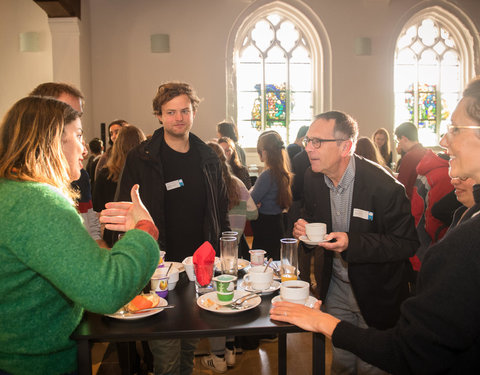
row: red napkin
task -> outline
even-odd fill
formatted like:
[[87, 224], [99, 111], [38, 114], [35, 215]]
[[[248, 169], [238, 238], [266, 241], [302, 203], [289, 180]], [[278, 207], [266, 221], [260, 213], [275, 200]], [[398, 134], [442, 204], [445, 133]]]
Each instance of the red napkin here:
[[[211, 244], [207, 240], [194, 252], [192, 260], [194, 265], [201, 266], [208, 265], [212, 265], [215, 260], [215, 251]], [[197, 280], [200, 285], [206, 285], [211, 281], [212, 273], [209, 267], [195, 267], [195, 271]]]

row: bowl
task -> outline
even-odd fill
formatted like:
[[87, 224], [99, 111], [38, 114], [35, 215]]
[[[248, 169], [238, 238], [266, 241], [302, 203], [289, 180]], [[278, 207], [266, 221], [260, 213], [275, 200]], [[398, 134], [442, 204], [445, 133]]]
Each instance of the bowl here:
[[179, 279], [179, 273], [177, 269], [173, 267], [172, 267], [169, 273], [168, 286], [168, 290], [173, 290], [176, 286], [177, 283]]

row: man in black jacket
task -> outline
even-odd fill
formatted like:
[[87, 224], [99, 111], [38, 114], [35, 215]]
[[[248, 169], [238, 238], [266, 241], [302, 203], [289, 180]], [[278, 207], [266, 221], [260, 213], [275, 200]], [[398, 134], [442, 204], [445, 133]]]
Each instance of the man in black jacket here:
[[[353, 154], [358, 133], [357, 123], [348, 114], [332, 111], [316, 116], [303, 142], [312, 166], [305, 174], [304, 197], [305, 218], [295, 222], [294, 237], [305, 236], [305, 222], [326, 222], [328, 234], [316, 251], [324, 251], [324, 263], [320, 288], [320, 295], [326, 311], [337, 317], [362, 327], [372, 326], [381, 329], [392, 327], [399, 317], [401, 303], [408, 295], [408, 280], [411, 270], [409, 259], [416, 251], [418, 242], [413, 219], [410, 213], [410, 204], [406, 196], [404, 187], [380, 166]], [[332, 374], [347, 373], [378, 374], [384, 372], [361, 361], [349, 352], [333, 348]]]
[[[188, 83], [169, 82], [159, 86], [157, 93], [153, 101], [154, 112], [162, 127], [156, 130], [152, 138], [132, 150], [128, 155], [119, 185], [117, 200], [129, 200], [131, 187], [135, 184], [139, 183], [141, 198], [151, 215], [159, 230], [158, 241], [161, 249], [166, 251], [166, 260], [181, 262], [185, 257], [193, 255], [194, 251], [205, 241], [209, 241], [218, 251], [218, 242], [222, 231], [229, 230], [228, 211], [228, 200], [218, 158], [211, 148], [190, 132], [200, 100]], [[156, 340], [149, 343], [155, 359], [155, 375], [169, 373], [191, 373], [193, 366], [193, 354], [197, 340], [184, 339], [180, 340]]]

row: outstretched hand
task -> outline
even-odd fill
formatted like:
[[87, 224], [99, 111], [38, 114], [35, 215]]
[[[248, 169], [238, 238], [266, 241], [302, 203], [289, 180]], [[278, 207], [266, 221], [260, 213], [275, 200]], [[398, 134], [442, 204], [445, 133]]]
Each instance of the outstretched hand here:
[[320, 309], [322, 302], [317, 300], [313, 308], [298, 304], [287, 302], [279, 302], [273, 303], [272, 309], [270, 311], [270, 318], [273, 320], [284, 321], [295, 325], [305, 330], [318, 333], [321, 333], [330, 338], [336, 326], [340, 320], [328, 314], [322, 312]]
[[131, 229], [134, 229], [137, 223], [142, 220], [153, 221], [148, 211], [143, 204], [139, 195], [139, 185], [137, 184], [131, 188], [131, 202], [110, 202], [106, 204], [106, 209], [101, 212], [100, 217], [100, 222], [106, 224], [105, 227], [110, 230], [125, 232]]

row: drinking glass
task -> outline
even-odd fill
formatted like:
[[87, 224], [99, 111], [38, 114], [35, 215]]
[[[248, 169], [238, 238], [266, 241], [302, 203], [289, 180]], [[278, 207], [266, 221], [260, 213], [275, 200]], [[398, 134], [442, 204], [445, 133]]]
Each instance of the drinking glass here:
[[281, 242], [281, 281], [296, 280], [298, 275], [298, 269], [297, 240], [294, 238], [285, 238], [280, 240]]
[[202, 295], [214, 291], [213, 280], [213, 274], [214, 264], [213, 263], [209, 264], [204, 264], [200, 265], [194, 264], [195, 280], [195, 285], [197, 294]]
[[220, 250], [221, 274], [227, 274], [237, 276], [238, 268], [238, 242], [236, 237], [220, 237]]

